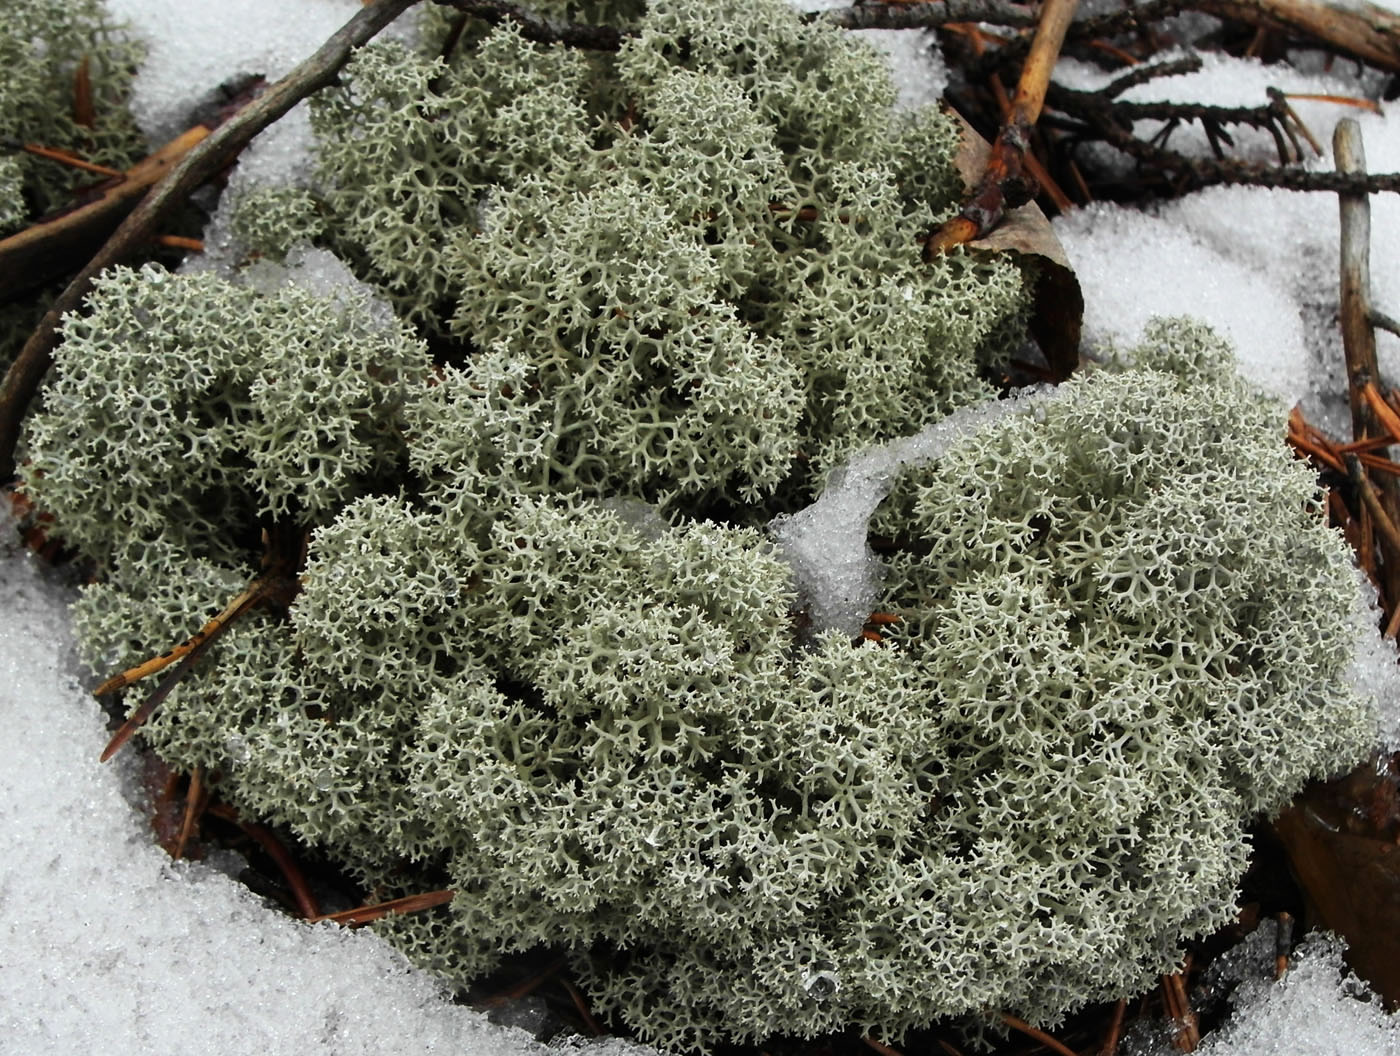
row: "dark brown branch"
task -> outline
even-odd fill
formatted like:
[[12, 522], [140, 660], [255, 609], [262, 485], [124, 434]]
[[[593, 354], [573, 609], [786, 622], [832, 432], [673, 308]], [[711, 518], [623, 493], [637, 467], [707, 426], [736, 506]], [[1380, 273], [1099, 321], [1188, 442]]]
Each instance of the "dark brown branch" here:
[[806, 21], [825, 20], [847, 30], [936, 28], [950, 23], [971, 22], [1016, 27], [1032, 27], [1038, 22], [1034, 8], [1004, 0], [938, 0], [934, 2], [899, 4], [869, 4], [803, 14]]
[[1031, 198], [1023, 178], [1024, 159], [1030, 144], [1031, 133], [1040, 115], [1048, 88], [1050, 75], [1079, 0], [1046, 0], [1029, 54], [1021, 75], [1008, 117], [994, 145], [985, 170], [971, 197], [959, 214], [931, 234], [925, 244], [924, 259], [975, 240], [988, 232], [999, 223], [1006, 209], [1019, 203], [1015, 199], [1020, 196]]
[[1276, 189], [1358, 195], [1381, 193], [1400, 193], [1400, 173], [1369, 174], [1364, 172], [1311, 171], [1297, 167], [1268, 165], [1227, 159], [1192, 158], [1139, 140], [1124, 128], [1107, 125], [1094, 127], [1090, 138], [1099, 138], [1143, 164], [1160, 170], [1169, 177], [1174, 193], [1178, 194], [1212, 185], [1258, 186]]
[[560, 44], [587, 50], [616, 51], [631, 33], [609, 26], [550, 21], [519, 7], [494, 0], [435, 0], [436, 3], [482, 20], [493, 26], [505, 22], [513, 23], [527, 40], [547, 45]]
[[21, 420], [51, 363], [57, 328], [63, 315], [78, 308], [99, 273], [126, 258], [155, 234], [161, 222], [199, 186], [232, 161], [252, 138], [317, 89], [329, 85], [355, 48], [364, 44], [418, 0], [375, 0], [362, 8], [317, 51], [193, 148], [174, 169], [157, 183], [85, 267], [68, 285], [40, 322], [0, 384], [0, 481], [12, 478]]

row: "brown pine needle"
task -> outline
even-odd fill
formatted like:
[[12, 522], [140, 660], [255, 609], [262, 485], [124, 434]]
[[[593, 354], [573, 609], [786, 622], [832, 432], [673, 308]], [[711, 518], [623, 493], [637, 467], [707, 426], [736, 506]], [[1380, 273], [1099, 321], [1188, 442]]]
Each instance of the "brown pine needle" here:
[[200, 253], [204, 252], [204, 244], [201, 240], [184, 236], [166, 235], [158, 235], [154, 240], [157, 244], [168, 247], [182, 249]]
[[1378, 115], [1383, 115], [1383, 110], [1377, 102], [1369, 99], [1354, 97], [1324, 94], [1286, 92], [1285, 96], [1290, 99], [1295, 99], [1324, 102], [1355, 107], [1369, 111]]
[[359, 926], [393, 914], [409, 913], [439, 906], [450, 902], [456, 893], [451, 888], [437, 891], [405, 897], [334, 913], [308, 918], [311, 923], [330, 921], [347, 926]]
[[1381, 426], [1395, 442], [1400, 443], [1400, 417], [1383, 398], [1373, 381], [1367, 381], [1362, 388], [1362, 395], [1371, 408]]
[[1185, 986], [1185, 977], [1183, 971], [1162, 976], [1162, 987], [1168, 1014], [1174, 1026], [1173, 1045], [1179, 1051], [1189, 1053], [1195, 1051], [1199, 1044], [1200, 1038], [1196, 1017], [1190, 1006]]
[[1279, 912], [1277, 919], [1275, 972], [1275, 981], [1280, 980], [1288, 973], [1293, 933], [1294, 919], [1291, 914], [1284, 912]]
[[871, 613], [867, 618], [866, 623], [878, 626], [882, 626], [891, 625], [900, 622], [900, 617], [896, 614], [877, 611]]
[[964, 1056], [964, 1054], [955, 1046], [942, 1038], [936, 1039], [939, 1046], [947, 1056]]
[[294, 858], [270, 829], [260, 823], [243, 821], [233, 808], [223, 804], [209, 806], [208, 812], [237, 826], [247, 835], [261, 846], [281, 872], [303, 918], [309, 920], [319, 918], [321, 914], [319, 905]]
[[1002, 1012], [998, 1014], [1006, 1025], [1038, 1041], [1043, 1045], [1062, 1056], [1079, 1056], [1074, 1051], [1047, 1033], [1008, 1013]]
[[491, 996], [478, 1003], [478, 1008], [491, 1008], [503, 1006], [511, 1001], [518, 1000], [532, 992], [554, 975], [565, 965], [566, 959], [562, 954], [550, 962], [540, 971], [501, 993]]
[[225, 627], [234, 618], [261, 598], [266, 585], [263, 577], [256, 578], [220, 612], [184, 642], [165, 653], [153, 658], [108, 679], [93, 691], [95, 696], [101, 696], [126, 687], [150, 675], [154, 674], [198, 649]]
[[574, 1005], [583, 1020], [586, 1027], [595, 1037], [602, 1037], [607, 1033], [593, 1016], [582, 993], [574, 983], [565, 976], [560, 976], [560, 982], [569, 994]]
[[73, 119], [75, 124], [84, 128], [91, 129], [95, 127], [95, 111], [93, 103], [90, 70], [90, 57], [84, 54], [73, 75]]
[[1400, 476], [1400, 465], [1382, 456], [1366, 453], [1359, 453], [1355, 455], [1362, 464], [1377, 471], [1394, 476]]
[[212, 634], [200, 642], [159, 684], [147, 699], [116, 731], [99, 757], [100, 762], [107, 762], [128, 742], [175, 687], [203, 653], [204, 649], [216, 635]]
[[1116, 1056], [1126, 1012], [1127, 1003], [1126, 999], [1120, 999], [1117, 1003], [1104, 1040], [1099, 1052], [1099, 1056]]
[[1290, 432], [1287, 439], [1290, 444], [1304, 454], [1314, 458], [1340, 473], [1344, 473], [1345, 469], [1340, 460], [1328, 450], [1315, 444], [1299, 433]]
[[877, 1040], [868, 1035], [864, 1035], [861, 1040], [869, 1047], [882, 1056], [904, 1056], [900, 1051], [891, 1046]]
[[114, 178], [124, 179], [126, 175], [123, 171], [85, 160], [65, 150], [31, 143], [17, 144], [17, 148], [29, 154], [85, 171]]
[[208, 798], [203, 785], [202, 768], [197, 766], [191, 771], [186, 796], [186, 806], [181, 827], [171, 853], [172, 858], [179, 859], [183, 857]]
[[1332, 449], [1336, 454], [1343, 455], [1349, 453], [1372, 452], [1380, 448], [1389, 446], [1395, 442], [1390, 436], [1374, 436], [1343, 444], [1337, 445]]

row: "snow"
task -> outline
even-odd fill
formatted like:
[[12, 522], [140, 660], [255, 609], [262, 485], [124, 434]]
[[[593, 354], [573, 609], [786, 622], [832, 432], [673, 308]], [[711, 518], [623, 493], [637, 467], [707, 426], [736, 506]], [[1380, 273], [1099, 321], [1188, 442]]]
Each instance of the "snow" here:
[[[9, 525], [0, 525], [0, 711], [7, 728], [0, 754], [0, 927], [6, 954], [0, 964], [0, 1054], [217, 1052], [229, 1054], [408, 1053], [513, 1056], [554, 1051], [452, 1002], [440, 986], [371, 934], [292, 921], [230, 878], [238, 862], [174, 863], [153, 843], [127, 758], [103, 766], [95, 761], [106, 739], [99, 710], [77, 683], [63, 607], [68, 590], [10, 543]], [[1150, 314], [1188, 312], [1211, 322], [1237, 344], [1242, 372], [1285, 400], [1301, 399], [1310, 417], [1330, 426], [1327, 393], [1339, 392], [1340, 341], [1336, 334], [1337, 208], [1331, 196], [1215, 187], [1144, 214], [1101, 204], [1055, 223], [1086, 294], [1086, 335], [1092, 348], [1132, 344]], [[138, 118], [152, 142], [164, 142], [190, 124], [196, 104], [217, 99], [220, 86], [248, 73], [276, 79], [357, 11], [360, 0], [297, 0], [293, 16], [283, 0], [106, 0], [148, 46], [148, 60], [136, 85]], [[1278, 984], [1260, 968], [1244, 975], [1233, 1016], [1200, 1050], [1210, 1056], [1392, 1056], [1400, 1051], [1400, 1028], [1344, 976], [1337, 944], [1316, 936], [1304, 943], [1292, 972]], [[919, 440], [885, 447], [849, 467], [818, 504], [778, 528], [822, 624], [850, 629], [876, 587], [862, 529], [899, 460], [933, 458], [973, 416]], [[1202, 71], [1135, 87], [1126, 97], [1258, 106], [1270, 85], [1291, 92], [1355, 95], [1363, 88], [1330, 75], [1207, 55]], [[253, 142], [232, 183], [300, 183], [309, 179], [311, 138], [303, 106]], [[948, 76], [928, 33], [864, 33], [892, 57], [904, 107], [938, 97]], [[1400, 195], [1372, 197], [1373, 301], [1393, 317], [1400, 314]], [[1372, 171], [1400, 171], [1400, 140], [1393, 119], [1302, 99], [1292, 104], [1324, 146], [1338, 117], [1360, 119]], [[1393, 651], [1370, 636], [1358, 662], [1358, 682], [1400, 701]], [[1075, 87], [1096, 88], [1110, 78], [1066, 59], [1056, 78]], [[620, 1056], [650, 1051], [615, 1040], [587, 1044], [587, 1056]], [[1400, 379], [1400, 339], [1381, 334], [1383, 366]], [[1272, 137], [1246, 133], [1238, 138], [1247, 156], [1272, 156]], [[1175, 134], [1174, 148], [1204, 154], [1207, 144], [1197, 128]], [[1391, 744], [1400, 744], [1400, 710], [1388, 717]]]
[[868, 521], [890, 491], [902, 467], [923, 465], [943, 455], [959, 438], [1013, 414], [1026, 413], [1043, 397], [1042, 393], [1023, 393], [1016, 398], [960, 409], [917, 434], [860, 452], [833, 472], [820, 499], [794, 514], [777, 518], [770, 526], [785, 561], [792, 568], [800, 602], [806, 609], [814, 631], [837, 629], [853, 637], [859, 634], [879, 595], [881, 565], [867, 544]]
[[[115, 1056], [201, 1052], [266, 1056], [452, 1053], [458, 1056], [533, 1056], [553, 1052], [521, 1032], [490, 1024], [476, 1011], [452, 1003], [440, 984], [369, 932], [302, 923], [272, 909], [215, 865], [172, 861], [156, 844], [137, 806], [129, 754], [103, 766], [96, 760], [106, 740], [100, 710], [76, 682], [64, 608], [70, 593], [12, 544], [13, 528], [6, 523], [0, 553], [0, 703], [6, 730], [0, 749], [0, 925], [5, 953], [0, 969], [0, 1053], [34, 1055], [89, 1052]], [[616, 1056], [645, 1050], [615, 1042], [587, 1047], [588, 1056]]]
[[[1201, 318], [1235, 341], [1241, 371], [1267, 391], [1302, 404], [1310, 420], [1336, 434], [1349, 432], [1344, 405], [1335, 396], [1345, 390], [1337, 316], [1339, 220], [1335, 196], [1247, 187], [1210, 187], [1145, 213], [1102, 203], [1057, 219], [1053, 225], [1084, 288], [1086, 350], [1100, 355], [1107, 346], [1132, 344], [1149, 314], [1182, 312]], [[1265, 104], [1270, 85], [1288, 92], [1355, 97], [1366, 87], [1325, 74], [1217, 55], [1205, 55], [1201, 72], [1154, 80], [1127, 91], [1122, 98], [1140, 101], [1192, 101], [1229, 106]], [[1326, 153], [1307, 162], [1315, 170], [1331, 169], [1331, 136], [1338, 120], [1349, 116], [1360, 124], [1370, 172], [1400, 172], [1400, 131], [1391, 117], [1336, 103], [1291, 99], [1292, 105]], [[1400, 195], [1371, 195], [1372, 303], [1393, 318], [1400, 310]], [[1092, 91], [1114, 77], [1066, 58], [1055, 68], [1057, 82]], [[1389, 381], [1400, 381], [1400, 338], [1382, 331], [1376, 336], [1382, 372]], [[1235, 139], [1245, 157], [1275, 161], [1272, 137], [1242, 129]], [[1181, 127], [1171, 138], [1171, 148], [1192, 156], [1210, 155], [1204, 135], [1195, 124]], [[1138, 122], [1135, 132], [1149, 135], [1156, 122]]]
[[[1385, 1014], [1377, 998], [1364, 983], [1351, 974], [1343, 962], [1345, 944], [1331, 935], [1316, 934], [1306, 937], [1293, 952], [1287, 974], [1281, 980], [1274, 979], [1276, 925], [1270, 920], [1209, 967], [1206, 985], [1232, 991], [1228, 999], [1233, 1011], [1222, 1026], [1204, 1037], [1196, 1056], [1400, 1056], [1400, 1017]], [[1164, 1030], [1132, 1032], [1120, 1047], [1121, 1056], [1173, 1056], [1176, 1052]]]

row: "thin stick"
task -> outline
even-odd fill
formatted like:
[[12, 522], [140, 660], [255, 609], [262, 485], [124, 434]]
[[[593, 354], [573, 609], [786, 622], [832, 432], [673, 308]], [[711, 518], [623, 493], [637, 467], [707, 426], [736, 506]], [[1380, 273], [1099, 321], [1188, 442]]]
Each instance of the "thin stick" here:
[[184, 676], [223, 629], [219, 629], [202, 639], [160, 683], [147, 699], [116, 731], [99, 757], [99, 761], [105, 762], [111, 759], [131, 738], [149, 718]]
[[1400, 337], [1400, 322], [1377, 309], [1371, 308], [1368, 314], [1368, 319], [1374, 327], [1385, 330]]
[[186, 796], [186, 806], [180, 830], [171, 853], [173, 859], [182, 859], [207, 800], [202, 778], [203, 772], [202, 767], [197, 766], [191, 771]]
[[330, 914], [324, 914], [308, 918], [311, 923], [330, 921], [347, 926], [359, 926], [393, 914], [409, 913], [439, 906], [450, 902], [455, 894], [455, 890], [445, 889], [437, 891], [410, 896]]
[[1098, 1056], [1116, 1056], [1122, 1029], [1125, 1018], [1127, 1003], [1126, 999], [1120, 999], [1117, 1003]]
[[[1349, 397], [1355, 440], [1381, 431], [1372, 420], [1364, 394], [1365, 386], [1378, 378], [1375, 337], [1369, 318], [1370, 300], [1369, 250], [1370, 244], [1370, 212], [1367, 194], [1345, 194], [1338, 195], [1340, 214], [1340, 276], [1341, 324], [1349, 386]], [[1336, 126], [1333, 142], [1337, 172], [1355, 174], [1365, 173], [1365, 158], [1359, 125], [1353, 118], [1343, 118]]]
[[1400, 634], [1400, 604], [1396, 604], [1384, 629], [1383, 636], [1391, 640], [1395, 640], [1398, 632]]
[[92, 173], [120, 179], [125, 177], [125, 171], [85, 160], [65, 150], [29, 143], [19, 143], [17, 149], [38, 157]]
[[1062, 1056], [1079, 1056], [1074, 1051], [1050, 1035], [1012, 1015], [1003, 1012], [999, 1014], [1003, 1022], [1014, 1029], [1029, 1036]]
[[320, 918], [320, 907], [295, 860], [271, 830], [262, 824], [242, 820], [233, 808], [223, 804], [216, 804], [208, 808], [208, 812], [237, 826], [247, 835], [261, 846], [281, 872], [303, 918], [308, 920]]
[[1033, 7], [999, 0], [939, 0], [935, 2], [898, 4], [874, 3], [804, 14], [806, 21], [825, 20], [849, 30], [873, 29], [905, 29], [934, 28], [954, 23], [985, 23], [1028, 28], [1037, 24]]
[[588, 1006], [584, 996], [577, 986], [565, 976], [560, 975], [559, 981], [565, 988], [586, 1026], [595, 1037], [601, 1037], [607, 1033], [596, 1020]]
[[633, 35], [608, 25], [583, 24], [548, 21], [531, 12], [500, 0], [434, 0], [439, 4], [478, 18], [493, 26], [507, 21], [514, 24], [525, 39], [544, 44], [561, 44], [586, 50], [617, 51], [625, 38]]
[[254, 603], [262, 599], [266, 589], [265, 577], [258, 577], [233, 598], [223, 610], [182, 643], [168, 651], [108, 679], [93, 691], [93, 696], [102, 696], [126, 687], [165, 668], [203, 646], [207, 641], [220, 632], [235, 618]]
[[983, 175], [971, 198], [956, 217], [944, 223], [925, 243], [924, 257], [927, 261], [937, 254], [974, 240], [992, 229], [1000, 220], [1007, 206], [1007, 189], [1021, 181], [1032, 129], [1040, 116], [1051, 74], [1079, 0], [1046, 0], [1036, 32], [1020, 78], [1007, 120], [994, 145]]
[[49, 367], [60, 318], [80, 305], [97, 275], [147, 242], [162, 220], [197, 188], [230, 162], [252, 138], [317, 89], [330, 85], [355, 48], [364, 44], [418, 0], [375, 0], [362, 8], [316, 52], [199, 143], [142, 200], [87, 265], [60, 294], [24, 346], [0, 384], [0, 481], [14, 476], [14, 456], [22, 418]]
[[1360, 456], [1352, 454], [1346, 456], [1348, 473], [1375, 525], [1377, 531], [1392, 552], [1400, 554], [1400, 533], [1384, 507], [1380, 497], [1361, 469]]
[[873, 1038], [868, 1034], [862, 1036], [862, 1040], [867, 1046], [883, 1056], [904, 1056], [897, 1049]]

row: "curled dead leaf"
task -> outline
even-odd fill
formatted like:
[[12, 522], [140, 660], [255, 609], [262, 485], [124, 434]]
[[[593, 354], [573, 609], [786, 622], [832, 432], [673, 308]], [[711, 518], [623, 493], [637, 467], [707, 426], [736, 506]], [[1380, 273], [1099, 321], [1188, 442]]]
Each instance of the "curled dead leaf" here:
[[1375, 757], [1341, 780], [1312, 785], [1273, 823], [1309, 904], [1310, 924], [1336, 932], [1347, 941], [1349, 966], [1391, 1005], [1400, 1004], [1400, 960], [1395, 953], [1400, 929], [1400, 761], [1395, 757]]
[[[1079, 365], [1079, 351], [1084, 306], [1082, 291], [1066, 255], [1045, 215], [1033, 201], [1006, 211], [1001, 220], [989, 234], [966, 245], [971, 251], [1008, 252], [1028, 258], [1037, 274], [1030, 330], [1041, 349], [1055, 380], [1065, 380]], [[962, 144], [955, 161], [968, 190], [975, 187], [986, 166], [992, 148], [955, 110], [952, 115], [962, 127]]]

